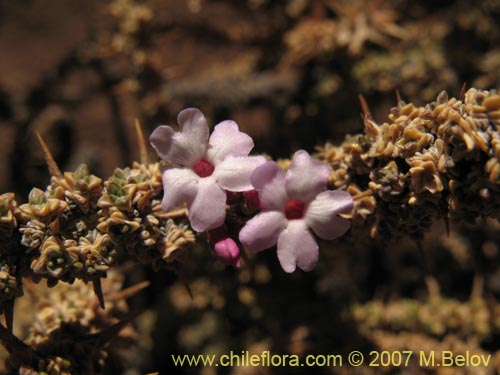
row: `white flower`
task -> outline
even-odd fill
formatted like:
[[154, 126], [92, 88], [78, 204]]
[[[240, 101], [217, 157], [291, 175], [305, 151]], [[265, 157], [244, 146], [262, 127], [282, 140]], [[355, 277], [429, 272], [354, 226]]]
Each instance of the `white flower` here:
[[240, 241], [252, 251], [259, 251], [277, 245], [278, 258], [283, 269], [287, 272], [293, 272], [297, 266], [305, 271], [311, 271], [315, 266], [318, 259], [318, 245], [309, 228], [317, 235], [323, 239], [332, 240], [344, 234], [350, 228], [350, 222], [337, 214], [350, 212], [354, 204], [351, 195], [343, 190], [324, 191], [329, 175], [329, 167], [320, 161], [311, 159], [307, 152], [300, 150], [295, 153], [287, 173], [273, 162], [267, 162], [256, 169], [251, 178], [252, 184], [259, 193], [259, 198], [263, 211], [247, 222], [239, 234]]
[[226, 213], [226, 190], [238, 192], [254, 189], [250, 182], [250, 177], [254, 169], [265, 162], [264, 156], [247, 156], [254, 146], [253, 140], [246, 134], [239, 131], [237, 124], [233, 121], [224, 121], [215, 126], [214, 130], [209, 139], [209, 130], [205, 117], [198, 109], [190, 108], [180, 112], [177, 119], [181, 132], [176, 132], [169, 126], [158, 126], [150, 136], [150, 142], [162, 159], [172, 164], [164, 170], [162, 176], [164, 188], [163, 209], [168, 211], [184, 203], [188, 206], [190, 223], [194, 230], [201, 232], [215, 228], [223, 224]]

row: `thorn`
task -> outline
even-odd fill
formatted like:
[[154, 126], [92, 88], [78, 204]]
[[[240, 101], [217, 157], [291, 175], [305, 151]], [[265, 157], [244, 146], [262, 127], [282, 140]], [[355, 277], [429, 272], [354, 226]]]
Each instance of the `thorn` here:
[[460, 98], [461, 102], [462, 101], [464, 100], [467, 86], [466, 82], [463, 82], [461, 89], [459, 98]]
[[94, 279], [92, 280], [94, 292], [96, 295], [98, 299], [100, 307], [103, 309], [105, 309], [105, 303], [103, 294], [102, 289], [101, 280], [99, 279]]
[[365, 131], [366, 134], [373, 138], [375, 138], [379, 135], [380, 131], [378, 126], [375, 121], [373, 121], [372, 115], [370, 111], [367, 103], [363, 96], [360, 93], [358, 96], [361, 106], [363, 113], [362, 118], [364, 123]]
[[364, 119], [367, 120], [371, 120], [372, 118], [372, 116], [367, 103], [363, 95], [359, 94], [358, 97], [364, 115]]
[[104, 329], [101, 331], [90, 336], [90, 339], [97, 340], [98, 344], [103, 345], [109, 342], [117, 336], [123, 328], [129, 324], [144, 312], [142, 311], [138, 312], [134, 312], [129, 314], [117, 323], [109, 327]]
[[398, 89], [396, 89], [396, 94], [397, 102], [398, 106], [402, 101], [402, 99], [400, 93]]
[[5, 348], [9, 353], [24, 353], [33, 354], [33, 350], [16, 336], [8, 329], [2, 324], [0, 324], [0, 340]]
[[148, 158], [147, 147], [140, 123], [138, 119], [136, 119], [135, 122], [135, 127], [137, 135], [139, 151], [140, 158], [140, 162], [143, 164], [147, 164], [148, 162]]
[[4, 317], [7, 329], [11, 332], [13, 331], [14, 310], [14, 308], [15, 298], [7, 303], [6, 304], [4, 309], [4, 313], [5, 317]]
[[146, 288], [150, 285], [150, 281], [144, 281], [142, 282], [122, 290], [109, 294], [106, 295], [106, 299], [111, 302], [114, 301], [128, 298], [136, 294], [140, 291]]
[[181, 282], [186, 289], [192, 301], [193, 299], [194, 301], [194, 296], [190, 287], [187, 281], [186, 280], [184, 272], [180, 269], [177, 269], [176, 272], [180, 282]]
[[48, 168], [51, 175], [57, 177], [62, 178], [63, 176], [49, 149], [38, 131], [36, 131], [36, 135], [39, 143], [43, 151], [46, 163]]

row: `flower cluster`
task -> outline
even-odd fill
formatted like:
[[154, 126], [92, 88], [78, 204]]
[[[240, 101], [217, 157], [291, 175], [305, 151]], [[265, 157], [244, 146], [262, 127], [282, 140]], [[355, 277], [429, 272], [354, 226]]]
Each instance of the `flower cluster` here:
[[[189, 221], [193, 229], [198, 232], [208, 231], [210, 243], [217, 257], [224, 263], [240, 266], [240, 243], [252, 251], [260, 251], [277, 245], [278, 258], [285, 272], [293, 272], [297, 266], [306, 272], [312, 270], [318, 261], [318, 245], [312, 232], [323, 239], [332, 240], [344, 234], [350, 227], [350, 222], [338, 215], [350, 213], [354, 203], [350, 194], [341, 190], [325, 191], [330, 173], [329, 166], [311, 158], [306, 151], [300, 150], [296, 152], [287, 171], [261, 156], [248, 156], [254, 145], [252, 138], [240, 131], [236, 123], [229, 120], [217, 124], [211, 135], [204, 115], [198, 109], [188, 108], [178, 114], [179, 133], [169, 126], [158, 126], [151, 135], [150, 142], [160, 157], [167, 162], [162, 174], [164, 188], [163, 209], [169, 211], [183, 204], [187, 204]], [[249, 219], [247, 215], [240, 215], [239, 220], [228, 214], [233, 204], [242, 200], [244, 204], [244, 212], [257, 214]]]

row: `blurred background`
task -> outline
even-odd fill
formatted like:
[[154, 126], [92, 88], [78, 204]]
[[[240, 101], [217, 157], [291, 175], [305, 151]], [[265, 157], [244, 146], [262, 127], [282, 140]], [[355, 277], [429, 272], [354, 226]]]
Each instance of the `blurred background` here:
[[104, 177], [138, 157], [133, 130], [134, 119], [140, 120], [147, 134], [158, 124], [173, 124], [178, 111], [188, 106], [200, 107], [213, 124], [227, 118], [235, 119], [243, 130], [254, 136], [258, 150], [276, 157], [287, 157], [300, 146], [309, 149], [328, 140], [339, 141], [347, 134], [362, 130], [358, 94], [363, 94], [379, 122], [385, 119], [391, 106], [396, 104], [396, 89], [405, 101], [420, 104], [434, 99], [442, 89], [458, 96], [462, 83], [479, 88], [497, 87], [499, 80], [500, 52], [498, 48], [500, 32], [495, 21], [499, 11], [498, 1], [392, 1], [293, 0], [287, 1], [248, 0], [238, 1], [187, 0], [45, 1], [30, 0], [4, 1], [0, 2], [0, 48], [1, 52], [0, 103], [1, 159], [0, 170], [2, 190], [26, 193], [32, 185], [43, 186], [47, 179], [39, 148], [33, 142], [35, 130], [41, 132], [62, 169], [71, 169], [80, 162], [87, 162], [94, 173]]
[[[72, 170], [84, 162], [94, 174], [106, 179], [118, 167], [128, 166], [140, 156], [133, 123], [139, 120], [147, 136], [158, 124], [175, 124], [178, 111], [191, 105], [202, 109], [211, 125], [230, 118], [255, 139], [255, 152], [264, 152], [275, 158], [285, 158], [301, 147], [311, 152], [328, 140], [339, 144], [347, 134], [363, 132], [359, 94], [364, 96], [376, 121], [384, 122], [398, 95], [405, 101], [420, 105], [434, 100], [442, 89], [458, 98], [463, 84], [486, 89], [500, 87], [500, 1], [320, 0], [143, 0], [16, 0], [0, 0], [0, 191], [14, 191], [19, 202], [25, 202], [33, 185], [43, 189], [51, 179], [34, 132], [42, 134], [61, 170]], [[244, 350], [323, 354], [375, 349], [398, 350], [413, 345], [414, 350], [452, 348], [496, 355], [496, 369], [466, 369], [464, 373], [495, 373], [500, 367], [500, 308], [497, 301], [500, 294], [499, 225], [488, 221], [487, 225], [455, 226], [448, 237], [443, 223], [437, 223], [422, 242], [444, 297], [430, 301], [422, 259], [413, 240], [403, 237], [397, 245], [351, 239], [332, 244], [321, 243], [320, 264], [313, 273], [283, 274], [272, 249], [253, 258], [253, 266], [238, 270], [218, 264], [203, 244], [194, 250], [184, 272], [194, 295], [192, 300], [174, 273], [137, 266], [124, 272], [126, 286], [146, 279], [153, 283], [148, 290], [133, 297], [130, 305], [146, 311], [136, 322], [137, 343], [127, 353], [128, 362], [109, 363], [102, 373], [144, 374], [148, 372], [199, 374], [245, 374], [304, 373], [290, 368], [173, 368], [169, 353], [221, 353]], [[421, 369], [414, 365], [408, 369], [359, 367], [356, 373], [445, 374], [440, 368]], [[307, 374], [353, 373], [351, 368], [313, 368]]]

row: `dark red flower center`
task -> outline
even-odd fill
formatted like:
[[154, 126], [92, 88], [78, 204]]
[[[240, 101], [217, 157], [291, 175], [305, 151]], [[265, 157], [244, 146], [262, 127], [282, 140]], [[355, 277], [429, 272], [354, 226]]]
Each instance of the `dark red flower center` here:
[[305, 204], [299, 200], [293, 199], [287, 202], [285, 206], [285, 214], [286, 218], [290, 220], [293, 219], [299, 219], [303, 217], [305, 212]]
[[209, 162], [204, 159], [200, 160], [194, 164], [193, 169], [196, 174], [201, 177], [206, 177], [211, 176], [213, 172], [215, 167]]
[[249, 190], [251, 191], [247, 191], [243, 192], [244, 200], [246, 208], [251, 211], [256, 211], [260, 209], [261, 207], [259, 198], [258, 193], [256, 190]]

